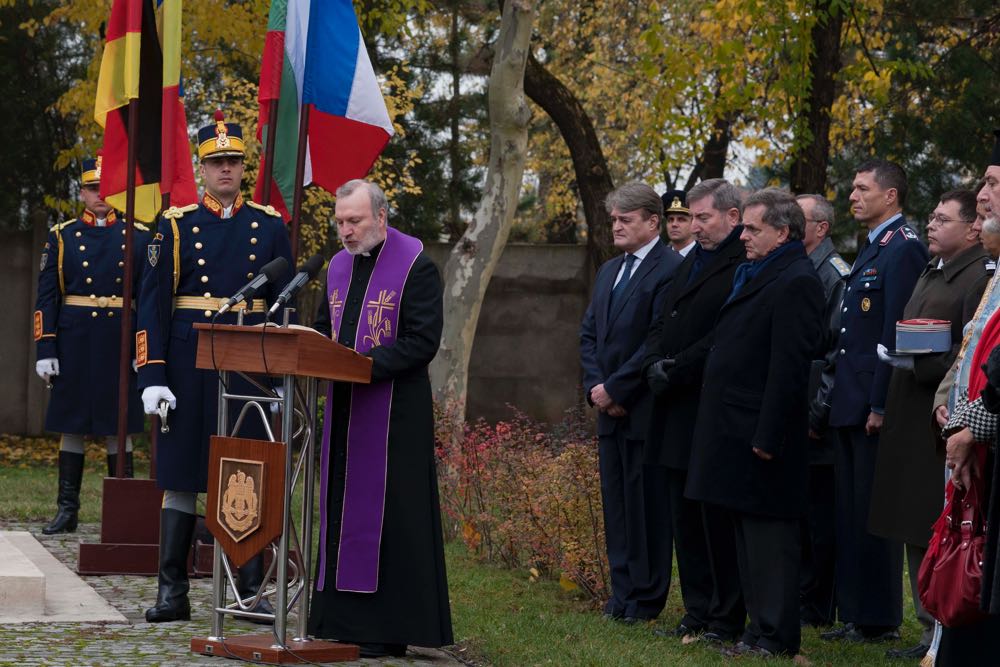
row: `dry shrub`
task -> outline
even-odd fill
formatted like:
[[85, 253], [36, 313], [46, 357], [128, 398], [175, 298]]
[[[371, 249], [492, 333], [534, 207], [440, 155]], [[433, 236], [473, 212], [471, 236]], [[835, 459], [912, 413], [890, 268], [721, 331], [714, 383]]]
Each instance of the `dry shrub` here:
[[439, 481], [448, 537], [460, 537], [471, 551], [486, 561], [559, 579], [565, 589], [579, 588], [594, 601], [602, 600], [609, 585], [605, 550], [596, 436], [581, 411], [572, 411], [558, 427], [537, 424], [515, 409], [513, 419], [493, 425], [480, 421], [474, 424], [460, 424], [445, 410], [437, 410], [437, 452], [439, 463]]

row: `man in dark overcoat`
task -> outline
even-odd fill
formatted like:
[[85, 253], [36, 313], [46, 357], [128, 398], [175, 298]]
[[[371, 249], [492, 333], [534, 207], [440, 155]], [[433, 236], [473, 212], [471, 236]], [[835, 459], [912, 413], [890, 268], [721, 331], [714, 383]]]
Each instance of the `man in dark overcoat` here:
[[[646, 184], [635, 182], [625, 184], [607, 196], [606, 205], [611, 221], [615, 248], [626, 253], [605, 263], [598, 271], [590, 304], [584, 316], [580, 333], [583, 386], [587, 402], [598, 410], [599, 461], [606, 541], [612, 593], [603, 610], [606, 616], [629, 623], [657, 618], [665, 603], [670, 581], [670, 568], [657, 567], [659, 557], [669, 561], [672, 547], [667, 496], [661, 484], [652, 484], [648, 493], [644, 485], [642, 455], [652, 398], [642, 374], [646, 333], [652, 321], [658, 318], [663, 295], [682, 258], [659, 239], [663, 208], [660, 197]], [[654, 534], [646, 535], [647, 520], [658, 528]]]
[[792, 194], [771, 188], [752, 194], [744, 203], [742, 236], [748, 261], [737, 269], [731, 294], [720, 312], [705, 370], [686, 490], [688, 497], [724, 510], [734, 531], [740, 578], [750, 623], [731, 653], [764, 656], [798, 654], [800, 642], [799, 608], [800, 524], [807, 507], [808, 374], [824, 331], [822, 287], [802, 244], [804, 216]]
[[[49, 232], [41, 257], [33, 330], [37, 353], [36, 373], [52, 387], [45, 422], [46, 430], [61, 433], [58, 467], [57, 515], [41, 530], [45, 534], [76, 532], [84, 461], [84, 435], [105, 437], [109, 477], [116, 475], [118, 402], [119, 390], [118, 374], [121, 346], [121, 316], [129, 316], [134, 326], [134, 308], [122, 308], [125, 221], [99, 195], [103, 156], [83, 160], [80, 196], [85, 208], [81, 216], [54, 226]], [[133, 246], [133, 283], [137, 287], [150, 236], [146, 226], [136, 222]], [[130, 375], [127, 427], [128, 434], [143, 431], [142, 411], [134, 385], [134, 375]], [[126, 439], [126, 476], [131, 476], [132, 462], [131, 437]]]
[[837, 523], [836, 598], [839, 618], [844, 625], [821, 635], [825, 640], [874, 641], [896, 640], [902, 617], [902, 554], [896, 543], [868, 533], [868, 522], [872, 485], [878, 449], [878, 436], [883, 424], [891, 367], [878, 361], [877, 344], [894, 347], [896, 324], [928, 259], [926, 248], [901, 215], [907, 192], [906, 172], [892, 161], [869, 160], [858, 167], [850, 197], [853, 216], [869, 230], [847, 280], [841, 312], [840, 348], [831, 400], [830, 425], [837, 433], [836, 483]]
[[[709, 547], [701, 503], [684, 497], [691, 446], [702, 383], [702, 371], [720, 308], [730, 293], [734, 272], [746, 254], [739, 240], [741, 193], [724, 179], [708, 179], [692, 188], [687, 196], [697, 245], [685, 258], [666, 293], [660, 316], [651, 326], [646, 343], [646, 358], [643, 364], [655, 400], [644, 452], [650, 482], [656, 475], [669, 494], [670, 524], [673, 536], [685, 614], [674, 631], [679, 637], [703, 633], [711, 640], [735, 638], [743, 629], [745, 615], [732, 542], [732, 531], [722, 531], [715, 540], [719, 547], [713, 552]], [[660, 566], [669, 569], [672, 565], [668, 554]], [[648, 532], [666, 529], [661, 526], [650, 526]]]
[[979, 243], [979, 234], [973, 227], [976, 215], [975, 192], [955, 189], [944, 194], [930, 217], [927, 232], [931, 260], [922, 273], [903, 312], [903, 319], [923, 318], [951, 321], [951, 349], [947, 352], [925, 355], [878, 355], [893, 368], [887, 399], [885, 424], [880, 436], [869, 524], [871, 533], [904, 544], [915, 611], [923, 631], [917, 646], [889, 651], [890, 657], [921, 659], [931, 645], [935, 621], [920, 605], [917, 587], [917, 574], [931, 536], [931, 527], [941, 512], [944, 456], [937, 446], [936, 427], [931, 421], [914, 417], [927, 415], [932, 410], [935, 391], [958, 354], [965, 325], [974, 315], [983, 292], [993, 273], [993, 263]]
[[[212, 322], [221, 305], [267, 264], [281, 256], [290, 266], [291, 254], [287, 231], [277, 211], [244, 199], [240, 191], [245, 153], [240, 125], [225, 122], [221, 111], [216, 111], [216, 122], [199, 130], [198, 150], [205, 187], [201, 203], [165, 210], [148, 250], [138, 305], [136, 344], [139, 381], [145, 412], [155, 414], [162, 400], [170, 406], [169, 432], [160, 434], [156, 451], [157, 485], [165, 491], [160, 517], [160, 542], [157, 602], [145, 612], [147, 622], [165, 622], [190, 619], [187, 565], [195, 525], [197, 494], [207, 489], [210, 436], [217, 433], [219, 375], [213, 371], [195, 369], [199, 333], [192, 325]], [[263, 288], [261, 297], [240, 304], [214, 321], [220, 324], [236, 324], [238, 310], [246, 310], [244, 324], [259, 324], [291, 274], [287, 272]], [[258, 555], [240, 568], [238, 587], [242, 598], [254, 596], [263, 578], [262, 558]], [[258, 419], [249, 416], [237, 436], [263, 439], [265, 430]], [[242, 395], [255, 394], [248, 382], [233, 378], [229, 390]], [[273, 611], [265, 597], [252, 610], [264, 613]], [[232, 407], [230, 417], [234, 422], [240, 407]]]
[[327, 298], [318, 311], [315, 327], [341, 344], [373, 358], [371, 384], [332, 383], [327, 395], [321, 455], [320, 544], [316, 581], [310, 609], [309, 628], [310, 635], [360, 644], [363, 657], [403, 656], [408, 645], [437, 647], [453, 643], [435, 462], [433, 405], [428, 366], [437, 353], [443, 324], [441, 279], [419, 240], [387, 226], [388, 204], [380, 188], [369, 181], [351, 180], [336, 191], [335, 220], [344, 249], [331, 259], [327, 282]]
[[812, 363], [809, 387], [810, 402], [809, 425], [809, 508], [803, 525], [800, 612], [802, 623], [817, 626], [829, 626], [835, 621], [835, 482], [834, 467], [836, 438], [828, 429], [829, 401], [839, 349], [840, 310], [846, 276], [850, 273], [850, 265], [836, 252], [830, 235], [834, 220], [834, 207], [821, 195], [805, 194], [796, 197], [805, 217], [804, 247], [824, 288], [824, 335], [818, 356]]

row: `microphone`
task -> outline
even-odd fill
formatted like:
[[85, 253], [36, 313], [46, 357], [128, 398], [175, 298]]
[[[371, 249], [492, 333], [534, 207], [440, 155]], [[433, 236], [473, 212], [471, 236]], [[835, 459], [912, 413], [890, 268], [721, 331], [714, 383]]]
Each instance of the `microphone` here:
[[222, 315], [244, 300], [252, 300], [258, 290], [266, 284], [275, 280], [285, 273], [288, 267], [288, 260], [280, 256], [263, 266], [258, 275], [245, 285], [219, 309], [218, 315]]
[[280, 307], [286, 303], [306, 284], [315, 277], [323, 265], [324, 261], [322, 255], [316, 254], [309, 258], [304, 264], [300, 266], [298, 272], [281, 292], [267, 314], [267, 318], [270, 318]]

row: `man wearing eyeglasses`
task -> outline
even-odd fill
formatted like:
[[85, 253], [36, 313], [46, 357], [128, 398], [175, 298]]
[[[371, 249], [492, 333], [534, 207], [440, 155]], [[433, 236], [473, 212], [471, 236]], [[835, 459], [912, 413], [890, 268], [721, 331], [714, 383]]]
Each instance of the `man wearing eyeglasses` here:
[[953, 190], [944, 194], [928, 220], [927, 235], [931, 259], [924, 269], [903, 312], [903, 319], [925, 318], [951, 321], [951, 347], [948, 352], [922, 355], [892, 355], [880, 350], [879, 358], [893, 367], [886, 404], [885, 420], [880, 438], [872, 495], [869, 529], [873, 534], [902, 543], [905, 547], [915, 611], [923, 631], [919, 643], [911, 648], [889, 650], [888, 657], [921, 659], [933, 639], [934, 620], [920, 605], [915, 579], [931, 536], [931, 527], [941, 511], [941, 483], [944, 455], [939, 451], [930, 420], [914, 419], [912, 415], [926, 415], [933, 407], [935, 390], [957, 356], [965, 324], [972, 318], [992, 273], [992, 261], [979, 243], [979, 233], [976, 225], [976, 195], [969, 190]]
[[845, 625], [822, 635], [823, 639], [868, 642], [890, 641], [899, 638], [898, 628], [902, 619], [902, 554], [897, 543], [869, 534], [868, 523], [873, 478], [892, 367], [879, 361], [876, 351], [878, 343], [894, 348], [895, 326], [929, 257], [916, 232], [906, 224], [902, 214], [907, 192], [906, 172], [897, 164], [883, 160], [870, 160], [858, 166], [850, 198], [853, 217], [869, 231], [848, 277], [841, 312], [840, 346], [831, 400], [830, 425], [837, 433], [836, 479], [837, 529], [836, 594], [838, 614]]

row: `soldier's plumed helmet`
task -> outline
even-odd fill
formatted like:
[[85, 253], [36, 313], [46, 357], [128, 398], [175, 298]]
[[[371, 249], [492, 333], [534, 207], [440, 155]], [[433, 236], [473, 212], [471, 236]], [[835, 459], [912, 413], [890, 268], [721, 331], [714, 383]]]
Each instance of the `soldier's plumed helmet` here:
[[82, 160], [81, 181], [81, 185], [96, 185], [100, 183], [102, 164], [102, 152], [99, 150], [95, 158], [86, 158]]
[[690, 215], [690, 211], [687, 205], [685, 190], [672, 189], [665, 192], [661, 197], [663, 204], [665, 214], [677, 213]]
[[198, 155], [200, 160], [222, 157], [236, 156], [245, 157], [245, 145], [241, 127], [235, 123], [226, 123], [222, 110], [216, 110], [214, 117], [216, 122], [200, 129], [198, 133]]

